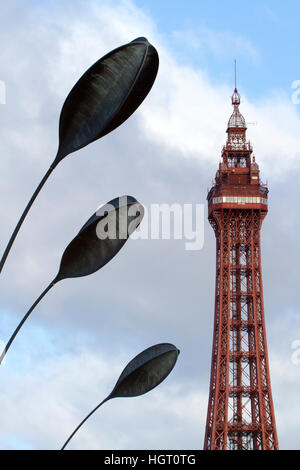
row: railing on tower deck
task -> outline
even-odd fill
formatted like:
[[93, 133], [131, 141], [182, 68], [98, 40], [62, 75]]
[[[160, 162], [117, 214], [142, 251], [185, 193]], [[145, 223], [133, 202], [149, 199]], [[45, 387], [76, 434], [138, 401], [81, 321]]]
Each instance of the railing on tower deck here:
[[250, 196], [260, 195], [261, 196], [267, 196], [269, 191], [267, 185], [260, 182], [259, 187], [256, 185], [249, 185], [251, 184], [236, 186], [225, 184], [217, 184], [213, 181], [213, 186], [209, 189], [207, 189], [208, 194], [207, 199], [216, 195], [222, 195], [241, 196], [245, 195]]
[[248, 151], [252, 152], [253, 150], [253, 148], [250, 142], [233, 142], [227, 141], [225, 145], [223, 147], [223, 151], [227, 150], [228, 151], [240, 150], [244, 151]]

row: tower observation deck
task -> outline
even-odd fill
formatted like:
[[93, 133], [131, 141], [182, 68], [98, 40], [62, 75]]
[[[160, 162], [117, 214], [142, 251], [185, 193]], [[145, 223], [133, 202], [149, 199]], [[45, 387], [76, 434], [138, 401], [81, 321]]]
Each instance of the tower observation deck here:
[[263, 221], [268, 211], [268, 187], [260, 181], [259, 167], [255, 160], [251, 143], [246, 141], [246, 122], [239, 109], [240, 95], [235, 87], [232, 97], [233, 112], [228, 122], [227, 131], [227, 141], [222, 150], [222, 160], [217, 171], [214, 183], [208, 194], [208, 217], [216, 235], [216, 265], [215, 310], [210, 386], [204, 449], [261, 450], [278, 450], [278, 443], [271, 387], [265, 326], [261, 261], [260, 232]]

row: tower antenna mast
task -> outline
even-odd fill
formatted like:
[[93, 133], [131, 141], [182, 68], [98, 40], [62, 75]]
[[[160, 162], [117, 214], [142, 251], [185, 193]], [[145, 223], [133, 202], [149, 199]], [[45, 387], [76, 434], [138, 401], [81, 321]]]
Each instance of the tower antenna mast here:
[[234, 61], [234, 70], [235, 84], [235, 90], [236, 88], [236, 58]]

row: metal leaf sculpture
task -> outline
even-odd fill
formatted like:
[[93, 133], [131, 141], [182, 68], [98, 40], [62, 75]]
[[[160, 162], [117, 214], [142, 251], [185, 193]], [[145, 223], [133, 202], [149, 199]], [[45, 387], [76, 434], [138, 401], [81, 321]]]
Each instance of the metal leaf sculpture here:
[[33, 304], [17, 327], [7, 344], [0, 357], [0, 365], [17, 334], [26, 320], [40, 301], [53, 286], [62, 279], [85, 276], [93, 273], [105, 266], [119, 251], [134, 231], [139, 225], [144, 215], [144, 208], [133, 196], [122, 196], [111, 201], [96, 211], [66, 248], [63, 254], [58, 274]]
[[114, 130], [130, 117], [147, 96], [155, 80], [158, 70], [159, 60], [157, 51], [145, 38], [141, 37], [110, 52], [88, 69], [75, 85], [66, 99], [61, 112], [59, 126], [59, 144], [57, 154], [52, 164], [41, 181], [25, 209], [11, 237], [0, 262], [0, 272], [2, 271], [4, 264], [19, 230], [31, 206], [50, 175], [59, 162], [69, 154], [84, 147]]
[[71, 91], [66, 100], [61, 112], [59, 128], [59, 147], [55, 162], [59, 161], [67, 155], [83, 147], [107, 134], [122, 124], [138, 107], [148, 94], [155, 80], [158, 69], [158, 55], [156, 49], [144, 38], [139, 38], [111, 52], [98, 61], [84, 74]]
[[133, 397], [142, 395], [150, 391], [162, 382], [171, 372], [175, 365], [180, 351], [172, 344], [166, 343], [162, 343], [153, 346], [143, 351], [130, 361], [121, 374], [114, 388], [110, 394], [86, 416], [69, 437], [61, 449], [64, 450], [66, 446], [78, 430], [97, 409], [108, 400], [119, 397]]

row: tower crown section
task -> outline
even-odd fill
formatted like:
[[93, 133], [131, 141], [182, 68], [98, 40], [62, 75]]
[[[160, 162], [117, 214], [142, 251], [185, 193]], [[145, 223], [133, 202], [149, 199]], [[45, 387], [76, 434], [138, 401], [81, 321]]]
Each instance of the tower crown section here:
[[242, 208], [240, 207], [261, 209], [266, 215], [267, 209], [267, 198], [268, 190], [267, 185], [262, 183], [260, 177], [259, 167], [255, 160], [250, 142], [246, 140], [246, 132], [247, 128], [245, 119], [239, 109], [241, 101], [237, 88], [235, 88], [231, 99], [233, 107], [233, 111], [228, 122], [227, 131], [227, 140], [222, 150], [221, 161], [212, 187], [208, 194], [208, 203], [209, 213], [215, 209], [226, 208]]
[[237, 88], [236, 87], [232, 96], [232, 105], [234, 106], [234, 110], [229, 120], [228, 125], [227, 132], [230, 132], [231, 129], [237, 129], [235, 128], [244, 129], [245, 132], [246, 130], [246, 124], [245, 120], [243, 116], [240, 112], [239, 110], [240, 100], [240, 95], [237, 90]]

